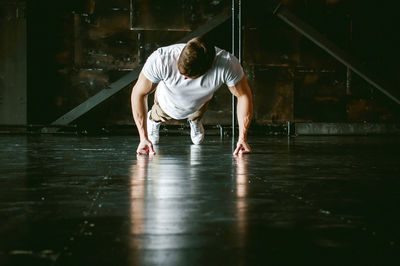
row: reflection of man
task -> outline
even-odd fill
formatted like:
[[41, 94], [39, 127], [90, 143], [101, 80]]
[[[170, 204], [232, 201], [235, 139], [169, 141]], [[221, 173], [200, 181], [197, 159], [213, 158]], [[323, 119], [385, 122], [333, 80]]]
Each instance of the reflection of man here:
[[247, 161], [248, 157], [246, 156], [235, 156], [236, 171], [236, 175], [237, 197], [240, 198], [245, 197], [247, 193], [247, 188], [248, 176], [247, 171], [248, 165], [247, 167], [248, 162]]
[[[133, 116], [140, 135], [140, 142], [137, 149], [137, 153], [154, 154], [153, 144], [159, 143], [159, 130], [161, 122], [165, 122], [172, 119], [188, 119], [191, 129], [191, 139], [194, 144], [200, 144], [204, 138], [204, 130], [201, 120], [214, 93], [222, 84], [226, 84], [238, 100], [237, 107], [237, 113], [239, 128], [239, 137], [234, 154], [252, 152], [247, 142], [247, 133], [252, 114], [252, 99], [251, 92], [241, 66], [237, 59], [226, 51], [213, 46], [201, 38], [194, 38], [186, 44], [178, 44], [160, 48], [153, 53], [147, 60], [132, 91], [131, 100]], [[156, 89], [154, 105], [147, 114], [147, 96]]]

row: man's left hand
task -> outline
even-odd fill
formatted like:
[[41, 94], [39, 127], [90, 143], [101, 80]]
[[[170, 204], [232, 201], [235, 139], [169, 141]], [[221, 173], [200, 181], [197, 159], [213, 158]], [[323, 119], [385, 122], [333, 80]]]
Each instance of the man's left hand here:
[[239, 138], [238, 143], [237, 141], [237, 146], [233, 154], [234, 155], [249, 153], [251, 152], [251, 149], [249, 145], [246, 140]]

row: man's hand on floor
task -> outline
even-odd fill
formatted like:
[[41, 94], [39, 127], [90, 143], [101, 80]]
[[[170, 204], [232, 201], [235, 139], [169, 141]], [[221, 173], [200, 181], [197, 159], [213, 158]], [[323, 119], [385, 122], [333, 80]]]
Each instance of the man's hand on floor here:
[[249, 145], [246, 140], [239, 138], [236, 148], [233, 154], [234, 155], [249, 153], [251, 152], [251, 149]]
[[137, 154], [146, 154], [155, 155], [154, 148], [153, 149], [153, 144], [148, 140], [141, 140], [139, 144], [137, 150]]

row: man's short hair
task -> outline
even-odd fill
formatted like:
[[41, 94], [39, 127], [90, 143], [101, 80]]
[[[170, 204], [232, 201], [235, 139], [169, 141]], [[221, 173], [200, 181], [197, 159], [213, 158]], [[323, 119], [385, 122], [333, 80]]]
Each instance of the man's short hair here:
[[211, 68], [215, 57], [215, 47], [208, 41], [201, 37], [197, 37], [190, 40], [183, 49], [179, 57], [178, 62], [178, 68], [181, 74], [190, 77], [198, 77], [202, 75], [207, 72], [207, 70]]

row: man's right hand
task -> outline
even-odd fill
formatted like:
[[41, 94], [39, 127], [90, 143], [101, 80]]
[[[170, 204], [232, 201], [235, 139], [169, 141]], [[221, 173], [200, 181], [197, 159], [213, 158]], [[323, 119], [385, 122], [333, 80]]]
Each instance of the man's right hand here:
[[154, 148], [153, 149], [153, 144], [148, 140], [141, 140], [138, 146], [137, 150], [137, 154], [146, 154], [155, 155]]

